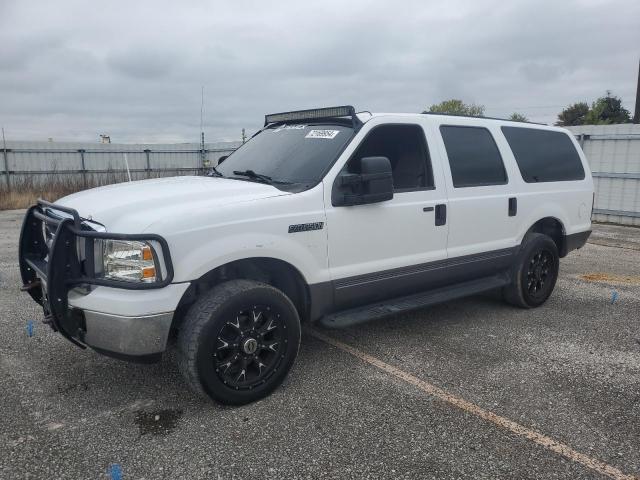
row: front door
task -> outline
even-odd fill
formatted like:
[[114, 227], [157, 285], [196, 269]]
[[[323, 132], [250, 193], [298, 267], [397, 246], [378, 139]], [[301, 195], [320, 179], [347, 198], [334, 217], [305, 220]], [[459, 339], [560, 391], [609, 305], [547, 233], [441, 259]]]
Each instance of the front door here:
[[391, 200], [365, 205], [333, 207], [330, 200], [335, 176], [325, 179], [325, 194], [329, 264], [333, 282], [336, 308], [340, 309], [425, 290], [433, 282], [434, 266], [447, 257], [447, 221], [437, 221], [436, 214], [445, 214], [447, 201], [445, 185], [442, 170], [439, 165], [432, 165], [428, 144], [423, 127], [415, 123], [378, 124], [373, 120], [365, 125], [354, 142], [355, 146], [344, 152], [348, 159], [339, 172], [358, 173], [360, 158], [380, 155], [389, 158], [393, 170], [394, 195]]

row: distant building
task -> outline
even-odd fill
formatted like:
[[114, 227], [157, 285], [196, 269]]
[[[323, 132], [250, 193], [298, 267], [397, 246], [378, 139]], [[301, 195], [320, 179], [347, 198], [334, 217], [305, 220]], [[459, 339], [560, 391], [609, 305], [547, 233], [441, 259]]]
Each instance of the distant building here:
[[109, 135], [101, 134], [100, 137], [100, 143], [105, 144], [110, 144], [111, 142], [110, 136]]

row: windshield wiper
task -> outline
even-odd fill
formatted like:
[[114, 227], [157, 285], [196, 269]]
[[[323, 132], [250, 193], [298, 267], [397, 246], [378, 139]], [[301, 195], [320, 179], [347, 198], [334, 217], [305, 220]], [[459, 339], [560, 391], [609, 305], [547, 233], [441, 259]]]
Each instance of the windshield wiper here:
[[251, 179], [260, 181], [264, 183], [272, 183], [273, 181], [272, 177], [265, 175], [257, 173], [255, 171], [248, 169], [249, 170], [239, 171], [234, 170], [233, 173], [235, 175], [243, 176], [247, 177]]
[[292, 182], [282, 180], [274, 179], [272, 177], [262, 174], [257, 173], [254, 171], [249, 169], [242, 171], [233, 171], [233, 174], [246, 177], [252, 180], [268, 184], [292, 184]]

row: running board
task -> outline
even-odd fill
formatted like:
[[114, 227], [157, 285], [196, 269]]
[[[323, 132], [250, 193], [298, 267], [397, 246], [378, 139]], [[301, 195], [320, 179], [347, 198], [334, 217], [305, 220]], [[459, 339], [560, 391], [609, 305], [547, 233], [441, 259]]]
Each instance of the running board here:
[[474, 280], [447, 287], [443, 287], [425, 292], [375, 303], [330, 314], [323, 317], [317, 323], [326, 328], [341, 329], [361, 324], [376, 319], [383, 318], [388, 316], [420, 309], [431, 305], [456, 299], [502, 287], [508, 284], [510, 280], [507, 275], [497, 275]]

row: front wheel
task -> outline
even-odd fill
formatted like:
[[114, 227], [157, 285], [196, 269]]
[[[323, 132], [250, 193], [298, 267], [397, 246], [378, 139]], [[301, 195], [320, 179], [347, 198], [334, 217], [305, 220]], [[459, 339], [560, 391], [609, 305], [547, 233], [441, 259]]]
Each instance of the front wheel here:
[[245, 404], [265, 397], [281, 384], [296, 359], [300, 341], [300, 321], [295, 306], [282, 292], [266, 284], [249, 280], [231, 280], [215, 287], [206, 293], [192, 305], [187, 314], [178, 336], [178, 365], [191, 389], [221, 403], [235, 405]]
[[526, 235], [512, 273], [512, 280], [511, 284], [503, 288], [503, 297], [507, 302], [522, 308], [533, 308], [542, 305], [550, 296], [556, 283], [559, 271], [559, 257], [556, 244], [551, 238], [543, 234], [533, 233]]

